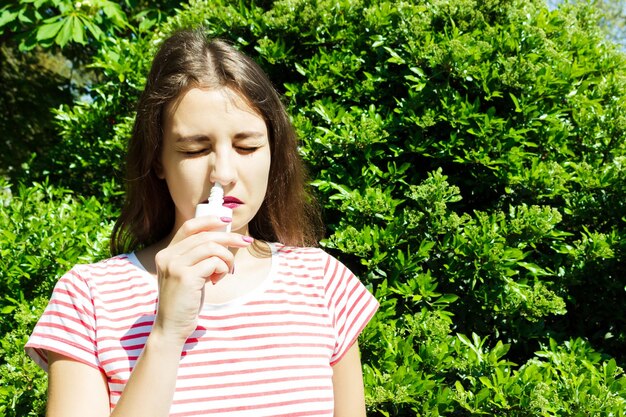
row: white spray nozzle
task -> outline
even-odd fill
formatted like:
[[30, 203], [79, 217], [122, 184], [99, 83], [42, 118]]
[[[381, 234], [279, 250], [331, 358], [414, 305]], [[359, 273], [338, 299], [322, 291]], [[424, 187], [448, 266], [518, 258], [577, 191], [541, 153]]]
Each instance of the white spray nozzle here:
[[[226, 217], [232, 217], [232, 209], [223, 206], [224, 190], [220, 183], [217, 182], [211, 187], [208, 204], [198, 204], [196, 208], [195, 217], [207, 216]], [[231, 228], [231, 224], [227, 223], [222, 231], [230, 232]]]
[[209, 197], [208, 202], [211, 207], [222, 207], [224, 194], [223, 188], [219, 182], [216, 182], [211, 189]]

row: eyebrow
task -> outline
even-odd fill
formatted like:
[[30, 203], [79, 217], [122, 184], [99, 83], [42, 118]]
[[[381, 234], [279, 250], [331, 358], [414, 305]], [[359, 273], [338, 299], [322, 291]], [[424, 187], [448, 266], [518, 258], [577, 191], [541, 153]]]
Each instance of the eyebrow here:
[[189, 136], [178, 137], [175, 142], [210, 142], [210, 138], [208, 136], [204, 135], [193, 135]]
[[263, 138], [267, 135], [266, 134], [260, 131], [244, 131], [238, 133], [234, 135], [234, 140], [239, 140], [249, 138]]
[[[260, 131], [242, 131], [244, 132], [239, 132], [234, 135], [233, 139], [236, 140], [252, 139], [259, 138], [265, 138], [266, 134]], [[176, 139], [177, 142], [210, 142], [211, 140], [209, 136], [200, 134], [199, 135], [181, 136]]]

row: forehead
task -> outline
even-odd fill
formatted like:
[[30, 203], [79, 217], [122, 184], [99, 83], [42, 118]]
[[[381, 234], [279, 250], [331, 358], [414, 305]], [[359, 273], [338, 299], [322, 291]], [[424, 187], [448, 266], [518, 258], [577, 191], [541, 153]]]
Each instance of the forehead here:
[[271, 151], [275, 151], [273, 135], [264, 117], [237, 91], [229, 88], [190, 88], [181, 94], [164, 109], [160, 141], [167, 148], [179, 143], [191, 143], [188, 139], [208, 141], [212, 142], [223, 139], [237, 140], [250, 139], [269, 141]]
[[213, 88], [192, 87], [183, 91], [173, 100], [166, 104], [164, 108], [164, 117], [163, 122], [167, 124], [181, 118], [209, 116], [216, 113], [221, 113], [227, 115], [232, 115], [236, 114], [246, 117], [240, 113], [245, 113], [249, 116], [265, 120], [264, 116], [244, 95], [229, 87]]

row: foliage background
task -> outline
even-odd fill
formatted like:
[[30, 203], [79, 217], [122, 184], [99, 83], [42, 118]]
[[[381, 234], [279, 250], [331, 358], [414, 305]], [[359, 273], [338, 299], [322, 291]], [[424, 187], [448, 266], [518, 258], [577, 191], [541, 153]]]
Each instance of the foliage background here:
[[[310, 168], [312, 184], [323, 208], [329, 236], [321, 243], [357, 273], [381, 302], [381, 309], [361, 338], [369, 416], [453, 415], [560, 416], [624, 415], [626, 411], [625, 341], [626, 337], [626, 229], [626, 56], [602, 28], [603, 16], [594, 3], [562, 4], [552, 11], [541, 0], [332, 1], [328, 0], [144, 2], [95, 0], [82, 2], [27, 0], [0, 8], [3, 62], [1, 80], [13, 87], [2, 93], [0, 123], [5, 129], [0, 225], [0, 416], [42, 416], [45, 403], [45, 377], [21, 350], [56, 281], [72, 264], [106, 258], [107, 239], [123, 191], [122, 156], [133, 120], [133, 107], [158, 42], [177, 28], [204, 24], [209, 35], [227, 38], [261, 64], [284, 96], [302, 140], [301, 151]], [[58, 68], [74, 68], [68, 75]]]

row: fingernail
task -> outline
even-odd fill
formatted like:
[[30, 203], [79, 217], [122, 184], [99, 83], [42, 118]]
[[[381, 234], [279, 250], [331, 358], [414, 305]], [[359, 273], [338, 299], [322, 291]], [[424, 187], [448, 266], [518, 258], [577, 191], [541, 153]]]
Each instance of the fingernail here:
[[252, 237], [248, 236], [243, 236], [243, 240], [248, 243], [251, 243], [255, 240]]
[[235, 266], [234, 263], [231, 269], [230, 274], [234, 274], [235, 272]]
[[228, 223], [232, 222], [232, 218], [230, 217], [220, 217], [220, 220], [223, 222]]

